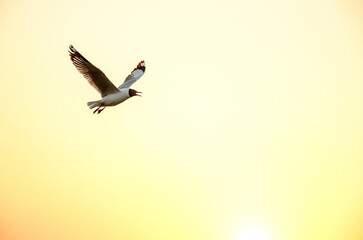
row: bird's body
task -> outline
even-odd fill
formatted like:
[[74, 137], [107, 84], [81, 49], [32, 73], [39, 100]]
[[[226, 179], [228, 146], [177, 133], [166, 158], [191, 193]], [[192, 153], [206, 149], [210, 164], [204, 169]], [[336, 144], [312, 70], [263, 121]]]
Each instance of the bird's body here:
[[123, 88], [124, 89], [119, 89], [119, 92], [114, 93], [107, 95], [101, 99], [97, 101], [92, 101], [87, 103], [87, 104], [91, 109], [95, 107], [104, 106], [114, 106], [119, 104], [131, 97], [129, 93], [129, 89]]
[[145, 64], [142, 60], [133, 71], [128, 75], [123, 84], [116, 88], [103, 72], [97, 68], [86, 59], [71, 45], [69, 49], [71, 60], [77, 69], [102, 96], [101, 100], [88, 102], [87, 105], [92, 109], [97, 107], [94, 113], [103, 111], [107, 106], [114, 106], [119, 104], [123, 102], [129, 98], [135, 96], [142, 96], [137, 93], [142, 93], [130, 88], [130, 86], [134, 83], [144, 74], [145, 70]]

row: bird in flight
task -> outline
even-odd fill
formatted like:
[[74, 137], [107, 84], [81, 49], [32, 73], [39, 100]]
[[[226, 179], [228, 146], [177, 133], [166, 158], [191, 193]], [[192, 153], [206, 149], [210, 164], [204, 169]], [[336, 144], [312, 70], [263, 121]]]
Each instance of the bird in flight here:
[[130, 88], [145, 72], [145, 62], [142, 60], [126, 78], [123, 84], [117, 87], [111, 82], [101, 70], [96, 67], [85, 58], [70, 44], [69, 51], [70, 59], [80, 73], [84, 76], [91, 86], [95, 88], [101, 95], [101, 99], [97, 101], [91, 101], [87, 103], [90, 109], [96, 108], [93, 113], [100, 113], [108, 106], [114, 106], [119, 104], [131, 97], [136, 96], [141, 96], [139, 92], [135, 90]]

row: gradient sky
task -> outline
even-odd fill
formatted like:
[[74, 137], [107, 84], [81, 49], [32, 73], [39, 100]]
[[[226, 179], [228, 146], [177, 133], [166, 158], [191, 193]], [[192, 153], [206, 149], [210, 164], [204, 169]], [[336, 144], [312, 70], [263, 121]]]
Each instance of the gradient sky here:
[[[0, 240], [120, 240], [343, 240], [361, 240], [363, 235], [363, 3], [358, 0], [304, 0], [214, 1], [194, 0], [172, 1], [161, 0], [151, 1], [44, 1], [6, 0], [0, 2], [0, 79], [3, 83], [0, 89], [1, 112], [0, 119]], [[102, 70], [118, 86], [141, 59], [146, 61], [146, 74], [132, 87], [143, 92], [143, 98], [133, 98], [116, 107], [106, 109], [99, 115], [93, 115], [86, 105], [87, 101], [99, 99], [99, 95], [76, 70], [69, 60], [67, 48], [72, 43], [85, 57]]]

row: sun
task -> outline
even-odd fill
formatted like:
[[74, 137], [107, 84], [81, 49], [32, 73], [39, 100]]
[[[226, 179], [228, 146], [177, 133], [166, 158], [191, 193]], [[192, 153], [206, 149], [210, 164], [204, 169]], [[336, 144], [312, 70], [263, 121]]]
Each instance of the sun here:
[[235, 240], [272, 240], [266, 229], [260, 226], [250, 224], [252, 225], [247, 225], [237, 231]]

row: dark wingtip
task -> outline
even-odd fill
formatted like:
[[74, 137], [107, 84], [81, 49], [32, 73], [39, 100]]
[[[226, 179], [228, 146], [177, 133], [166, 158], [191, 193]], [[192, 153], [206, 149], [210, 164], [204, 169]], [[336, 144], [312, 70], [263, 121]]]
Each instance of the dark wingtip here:
[[74, 45], [69, 45], [69, 49], [70, 51], [68, 52], [73, 53], [74, 53], [78, 51], [72, 46]]
[[146, 69], [145, 65], [145, 61], [143, 60], [140, 62], [139, 63], [136, 68], [135, 67], [133, 71], [138, 70], [138, 69], [143, 71], [144, 73]]

